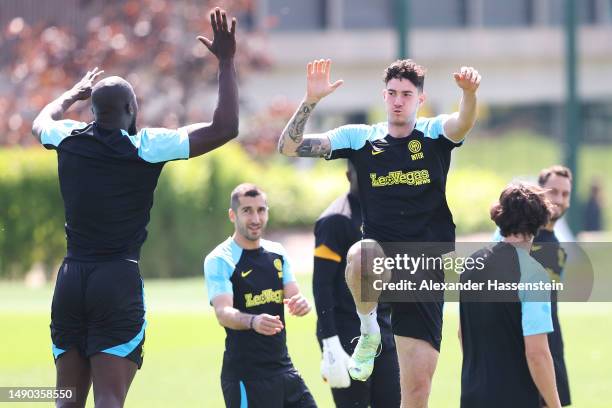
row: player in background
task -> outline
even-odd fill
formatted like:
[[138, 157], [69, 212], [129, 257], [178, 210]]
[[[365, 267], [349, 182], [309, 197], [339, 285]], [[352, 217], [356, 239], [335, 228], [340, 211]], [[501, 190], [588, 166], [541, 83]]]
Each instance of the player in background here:
[[499, 202], [490, 209], [491, 218], [499, 227], [503, 240], [492, 247], [485, 248], [471, 255], [472, 259], [480, 259], [483, 267], [467, 269], [460, 277], [462, 283], [482, 283], [484, 288], [476, 291], [462, 291], [460, 297], [460, 336], [463, 353], [461, 384], [461, 408], [517, 407], [526, 408], [540, 408], [540, 394], [548, 407], [557, 408], [561, 406], [556, 386], [554, 365], [548, 344], [547, 334], [553, 331], [549, 290], [485, 290], [492, 281], [515, 285], [519, 284], [549, 283], [548, 275], [542, 266], [529, 255], [533, 239], [539, 228], [547, 224], [551, 214], [551, 205], [538, 187], [519, 184], [507, 187], [500, 195]]
[[268, 219], [268, 207], [265, 193], [253, 184], [244, 183], [236, 187], [231, 194], [229, 217], [235, 228], [233, 234], [206, 256], [204, 264], [204, 272], [209, 297], [219, 323], [226, 331], [225, 349], [221, 374], [221, 384], [226, 407], [231, 408], [251, 407], [256, 408], [307, 408], [316, 407], [314, 400], [300, 375], [294, 367], [287, 351], [284, 309], [286, 304], [290, 315], [303, 316], [310, 312], [311, 306], [301, 293], [292, 271], [290, 262], [282, 245], [262, 238]]
[[[165, 162], [199, 156], [222, 145], [238, 135], [238, 91], [234, 65], [236, 20], [228, 21], [225, 11], [216, 8], [210, 15], [214, 36], [212, 40], [202, 37], [197, 38], [217, 57], [219, 64], [219, 98], [211, 123], [197, 123], [177, 129], [150, 128], [136, 129], [138, 107], [132, 86], [121, 77], [109, 77], [93, 83], [102, 72], [96, 68], [89, 72], [74, 87], [46, 106], [34, 120], [32, 132], [46, 148], [57, 150], [59, 179], [66, 217], [67, 254], [58, 272], [51, 310], [51, 334], [57, 375], [56, 388], [75, 387], [76, 402], [56, 401], [58, 407], [84, 407], [92, 382], [96, 407], [123, 407], [131, 383], [143, 359], [142, 353], [146, 326], [143, 285], [138, 264], [141, 246], [145, 242], [155, 186]], [[90, 124], [61, 119], [72, 104], [91, 97], [94, 120]]]
[[323, 350], [321, 373], [330, 385], [336, 408], [400, 407], [399, 368], [391, 326], [390, 305], [380, 302], [377, 309], [377, 320], [380, 327], [383, 347], [380, 355], [376, 358], [372, 375], [366, 382], [351, 381], [348, 371], [349, 354], [353, 353], [356, 343], [352, 341], [360, 335], [360, 322], [355, 310], [355, 305], [344, 276], [346, 265], [346, 255], [350, 247], [361, 239], [361, 209], [358, 196], [358, 187], [355, 168], [348, 162], [346, 175], [350, 185], [349, 192], [336, 199], [321, 215], [314, 226], [315, 240], [313, 286], [313, 292], [317, 314], [317, 338]]
[[[377, 320], [377, 300], [373, 299], [364, 300], [361, 295], [362, 278], [366, 283], [373, 278], [372, 271], [361, 271], [361, 260], [384, 255], [378, 243], [391, 242], [438, 242], [455, 243], [455, 226], [446, 201], [445, 190], [452, 150], [459, 145], [476, 121], [477, 101], [476, 93], [481, 80], [480, 74], [471, 67], [464, 67], [453, 75], [455, 82], [462, 94], [458, 112], [427, 118], [417, 118], [418, 109], [425, 102], [426, 96], [423, 90], [425, 70], [410, 60], [397, 60], [386, 69], [383, 77], [385, 85], [382, 94], [387, 114], [387, 122], [371, 125], [359, 124], [343, 126], [321, 134], [304, 134], [305, 125], [316, 105], [343, 84], [342, 80], [330, 83], [331, 60], [317, 60], [307, 64], [306, 72], [307, 84], [305, 97], [279, 138], [278, 148], [283, 155], [303, 157], [348, 158], [356, 169], [363, 220], [363, 240], [353, 245], [347, 256], [346, 281], [351, 291], [360, 320], [360, 338], [349, 363], [349, 373], [353, 379], [365, 381], [372, 373], [376, 353], [381, 343], [380, 329]], [[402, 407], [426, 407], [431, 388], [431, 382], [440, 351], [443, 299], [433, 302], [405, 302], [392, 304], [392, 322], [400, 368]], [[435, 279], [443, 279], [443, 271], [424, 271], [435, 275]]]
[[[531, 252], [531, 256], [537, 260], [545, 269], [553, 280], [562, 281], [564, 268], [567, 258], [566, 252], [560, 244], [554, 229], [557, 222], [569, 209], [572, 186], [572, 171], [562, 165], [555, 165], [541, 170], [538, 179], [538, 185], [544, 189], [544, 195], [552, 204], [550, 221], [540, 229], [535, 237]], [[568, 376], [564, 358], [564, 345], [558, 315], [557, 291], [551, 291], [551, 311], [554, 330], [548, 334], [548, 343], [554, 362], [558, 393], [562, 406], [567, 406], [571, 404]]]

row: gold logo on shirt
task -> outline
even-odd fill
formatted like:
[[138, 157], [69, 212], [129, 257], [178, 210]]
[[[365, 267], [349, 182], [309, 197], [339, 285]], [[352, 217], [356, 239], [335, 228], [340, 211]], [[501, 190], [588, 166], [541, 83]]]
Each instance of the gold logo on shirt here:
[[283, 289], [276, 290], [270, 289], [265, 289], [259, 294], [255, 294], [249, 293], [245, 294], [245, 306], [248, 308], [262, 305], [270, 303], [276, 303], [283, 304]]
[[418, 153], [420, 152], [422, 147], [420, 142], [417, 140], [411, 140], [408, 145], [408, 148], [411, 153]]
[[280, 259], [278, 258], [276, 258], [273, 262], [275, 268], [277, 269], [278, 273], [278, 277], [281, 278], [283, 277], [282, 268], [282, 263]]
[[422, 159], [424, 158], [424, 154], [421, 150], [422, 148], [421, 143], [417, 140], [411, 140], [408, 144], [408, 148], [411, 153], [411, 160], [417, 160]]
[[412, 185], [414, 186], [432, 183], [431, 182], [428, 170], [418, 170], [407, 172], [402, 172], [401, 170], [389, 172], [387, 176], [379, 176], [375, 173], [370, 173], [371, 183], [373, 187], [383, 187], [401, 184]]
[[242, 278], [246, 278], [252, 271], [252, 269], [249, 269], [251, 270], [241, 272], [241, 274]]

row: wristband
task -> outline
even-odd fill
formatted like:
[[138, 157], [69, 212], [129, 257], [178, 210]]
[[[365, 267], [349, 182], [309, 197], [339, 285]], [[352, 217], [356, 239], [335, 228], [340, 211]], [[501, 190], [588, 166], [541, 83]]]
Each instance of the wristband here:
[[254, 318], [257, 316], [253, 315], [252, 315], [249, 322], [249, 329], [253, 329], [253, 324]]

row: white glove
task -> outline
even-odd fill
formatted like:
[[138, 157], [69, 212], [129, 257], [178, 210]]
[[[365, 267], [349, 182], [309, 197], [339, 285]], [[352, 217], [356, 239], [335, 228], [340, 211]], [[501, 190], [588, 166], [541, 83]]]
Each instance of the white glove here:
[[333, 388], [345, 388], [349, 387], [351, 382], [348, 371], [348, 365], [350, 357], [344, 350], [340, 343], [339, 337], [337, 335], [329, 338], [323, 339], [323, 355], [321, 363], [321, 373], [323, 377], [329, 384]]

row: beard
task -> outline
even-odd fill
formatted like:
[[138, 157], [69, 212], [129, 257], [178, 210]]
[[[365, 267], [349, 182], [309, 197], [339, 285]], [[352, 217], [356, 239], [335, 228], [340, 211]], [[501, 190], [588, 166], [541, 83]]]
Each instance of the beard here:
[[567, 211], [567, 208], [564, 209], [560, 207], [558, 207], [558, 212], [555, 213], [557, 214], [551, 214], [550, 220], [551, 222], [555, 222], [557, 221], [564, 216]]
[[250, 241], [256, 241], [261, 238], [263, 234], [264, 228], [260, 228], [259, 232], [256, 234], [251, 233], [251, 232], [246, 225], [240, 225], [238, 229], [240, 234], [245, 238]]

